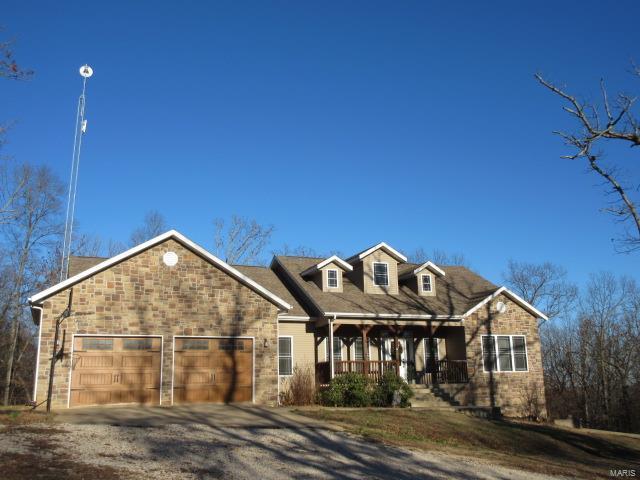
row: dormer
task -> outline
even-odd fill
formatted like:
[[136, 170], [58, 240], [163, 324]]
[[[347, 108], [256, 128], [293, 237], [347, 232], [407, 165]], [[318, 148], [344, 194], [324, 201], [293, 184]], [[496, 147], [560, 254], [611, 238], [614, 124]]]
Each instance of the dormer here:
[[421, 296], [436, 296], [437, 284], [438, 284], [437, 277], [443, 277], [447, 274], [444, 271], [431, 261], [427, 261], [416, 268], [407, 272], [400, 277], [400, 280], [411, 288], [416, 293]]
[[338, 257], [334, 255], [300, 273], [304, 278], [310, 278], [325, 292], [343, 292], [343, 274], [346, 272], [352, 272], [353, 266]]
[[405, 256], [385, 243], [382, 242], [347, 259], [347, 262], [353, 266], [353, 270], [350, 276], [352, 282], [359, 286], [365, 293], [372, 294], [398, 294], [399, 289], [398, 282], [398, 263], [403, 263], [408, 260]]

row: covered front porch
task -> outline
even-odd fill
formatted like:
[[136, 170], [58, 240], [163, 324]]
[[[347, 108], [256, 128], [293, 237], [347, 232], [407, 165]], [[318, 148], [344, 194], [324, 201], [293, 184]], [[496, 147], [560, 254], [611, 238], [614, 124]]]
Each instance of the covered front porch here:
[[393, 370], [409, 383], [431, 385], [468, 382], [465, 338], [463, 326], [440, 323], [436, 325], [426, 322], [407, 324], [355, 321], [351, 320], [346, 322], [334, 321], [317, 329], [316, 338], [316, 373], [319, 384], [327, 384], [333, 377], [351, 372], [361, 373], [375, 380], [379, 379], [385, 371]]

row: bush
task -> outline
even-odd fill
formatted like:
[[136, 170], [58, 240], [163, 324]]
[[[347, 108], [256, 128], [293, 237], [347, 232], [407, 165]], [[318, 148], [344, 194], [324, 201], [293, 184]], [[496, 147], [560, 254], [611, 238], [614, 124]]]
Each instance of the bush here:
[[413, 396], [413, 392], [405, 380], [392, 371], [386, 371], [383, 375], [376, 386], [373, 396], [373, 403], [377, 406], [383, 407], [394, 406], [394, 394], [398, 391], [398, 406], [405, 407], [409, 405], [409, 399]]
[[364, 407], [372, 405], [373, 386], [372, 382], [362, 374], [356, 373], [347, 373], [334, 377], [331, 381], [327, 389], [322, 392], [321, 399], [323, 404], [336, 407]]
[[359, 407], [376, 406], [385, 407], [394, 406], [394, 394], [399, 402], [397, 406], [404, 407], [409, 406], [409, 400], [412, 396], [413, 392], [405, 380], [392, 371], [387, 371], [376, 384], [367, 377], [358, 373], [349, 373], [337, 376], [332, 379], [327, 389], [323, 391], [320, 397], [321, 403], [328, 406], [341, 407]]
[[293, 368], [292, 376], [283, 381], [282, 388], [280, 395], [280, 404], [290, 406], [302, 406], [314, 404], [316, 399], [316, 388], [314, 371], [311, 366], [307, 366], [299, 367], [297, 366]]

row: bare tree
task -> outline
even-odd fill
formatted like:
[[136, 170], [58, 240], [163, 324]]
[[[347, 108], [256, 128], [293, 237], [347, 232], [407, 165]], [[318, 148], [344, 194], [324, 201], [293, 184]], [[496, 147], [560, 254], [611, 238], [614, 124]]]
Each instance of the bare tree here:
[[21, 323], [25, 315], [28, 295], [42, 284], [43, 278], [41, 268], [42, 248], [48, 246], [61, 232], [60, 214], [63, 191], [62, 183], [45, 167], [35, 168], [28, 165], [22, 165], [14, 170], [14, 184], [23, 183], [23, 187], [13, 203], [16, 213], [15, 219], [3, 226], [3, 272], [8, 278], [8, 287], [5, 292], [2, 322], [8, 343], [3, 349], [6, 354], [4, 360], [3, 403], [8, 405]]
[[437, 265], [454, 266], [462, 266], [469, 267], [470, 263], [464, 254], [456, 252], [450, 253], [440, 249], [434, 248], [429, 254], [424, 248], [419, 247], [409, 255], [409, 260], [414, 263], [423, 263], [427, 261], [431, 261]]
[[[602, 104], [598, 105], [581, 100], [555, 84], [544, 79], [540, 74], [535, 74], [537, 81], [552, 92], [560, 97], [568, 104], [562, 108], [577, 121], [579, 129], [576, 133], [554, 132], [565, 140], [566, 144], [574, 148], [574, 152], [562, 157], [569, 159], [586, 159], [590, 170], [600, 177], [607, 188], [607, 192], [616, 199], [604, 210], [614, 216], [617, 220], [625, 225], [626, 230], [622, 237], [617, 240], [616, 247], [619, 251], [629, 252], [640, 248], [640, 214], [638, 210], [636, 197], [639, 185], [631, 182], [620, 168], [606, 165], [602, 162], [603, 154], [602, 150], [595, 150], [607, 141], [614, 141], [634, 147], [640, 145], [640, 122], [632, 110], [637, 98], [620, 92], [612, 102], [602, 79], [600, 85]], [[634, 67], [633, 74], [640, 77], [640, 69]]]
[[503, 279], [507, 286], [518, 295], [528, 302], [541, 310], [551, 319], [568, 314], [575, 305], [578, 293], [578, 289], [576, 285], [568, 281], [566, 269], [549, 262], [538, 264], [508, 260], [507, 271], [503, 273]]
[[228, 263], [233, 264], [251, 264], [260, 261], [260, 257], [263, 253], [271, 238], [274, 228], [272, 225], [261, 225], [255, 220], [233, 215], [228, 222], [220, 218], [214, 219], [214, 245], [216, 254]]
[[14, 40], [0, 42], [0, 77], [16, 80], [21, 80], [29, 78], [33, 75], [33, 70], [25, 69], [18, 65], [14, 57], [13, 48]]
[[143, 224], [141, 227], [137, 228], [132, 232], [129, 243], [131, 247], [138, 245], [167, 231], [168, 229], [166, 221], [163, 215], [157, 211], [153, 210], [148, 212], [145, 216]]

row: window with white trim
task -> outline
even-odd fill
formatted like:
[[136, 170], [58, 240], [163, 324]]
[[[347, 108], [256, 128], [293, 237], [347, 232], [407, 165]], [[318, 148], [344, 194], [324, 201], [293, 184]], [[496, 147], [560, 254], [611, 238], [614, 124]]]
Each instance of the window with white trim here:
[[364, 356], [363, 341], [362, 337], [356, 337], [354, 343], [353, 342], [354, 348], [354, 360], [359, 361], [360, 361], [364, 360]]
[[292, 337], [279, 337], [278, 341], [279, 375], [287, 376], [292, 375], [293, 356], [292, 351]]
[[421, 277], [421, 287], [423, 292], [432, 292], [432, 282], [431, 275], [427, 274], [423, 274]]
[[483, 367], [485, 372], [501, 372], [524, 371], [528, 371], [528, 362], [525, 336], [519, 335], [483, 335], [481, 340], [482, 348]]
[[388, 269], [388, 264], [380, 262], [373, 262], [373, 280], [374, 285], [379, 286], [389, 286]]
[[[333, 357], [334, 361], [340, 361], [342, 358], [342, 347], [343, 343], [341, 337], [333, 336]], [[326, 360], [329, 361], [329, 337], [326, 340], [326, 347], [325, 351], [326, 355]]]
[[338, 288], [338, 271], [334, 269], [329, 269], [331, 270], [327, 270], [327, 284], [329, 288]]

